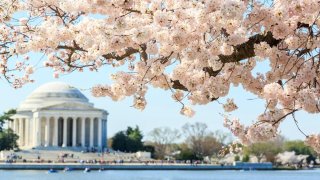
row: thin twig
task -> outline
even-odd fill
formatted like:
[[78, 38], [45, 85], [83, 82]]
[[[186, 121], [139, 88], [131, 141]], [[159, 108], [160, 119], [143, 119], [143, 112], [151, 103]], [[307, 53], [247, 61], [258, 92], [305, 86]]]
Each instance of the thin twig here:
[[295, 117], [295, 115], [296, 114], [292, 113], [292, 116], [294, 120], [296, 126], [301, 133], [307, 138], [309, 136], [305, 134], [300, 128], [298, 124], [298, 122]]

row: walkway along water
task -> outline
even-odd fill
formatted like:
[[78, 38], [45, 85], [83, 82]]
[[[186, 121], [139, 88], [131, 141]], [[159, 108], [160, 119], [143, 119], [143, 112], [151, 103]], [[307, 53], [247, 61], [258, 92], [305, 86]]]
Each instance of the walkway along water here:
[[76, 170], [82, 170], [87, 167], [93, 170], [98, 170], [102, 168], [105, 170], [243, 170], [241, 169], [248, 170], [274, 170], [274, 169], [271, 163], [243, 163], [232, 165], [223, 166], [217, 165], [183, 165], [179, 164], [175, 165], [156, 165], [134, 164], [108, 165], [104, 164], [65, 164], [67, 163], [61, 164], [51, 164], [53, 163], [48, 164], [44, 163], [40, 164], [21, 164], [15, 163], [13, 164], [0, 164], [0, 169], [13, 170], [45, 170], [52, 169], [63, 170], [67, 167]]

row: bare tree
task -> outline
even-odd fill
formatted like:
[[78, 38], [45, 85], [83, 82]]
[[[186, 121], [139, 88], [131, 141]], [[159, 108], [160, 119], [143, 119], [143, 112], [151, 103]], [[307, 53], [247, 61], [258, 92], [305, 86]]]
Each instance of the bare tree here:
[[232, 134], [228, 133], [226, 133], [220, 130], [217, 130], [213, 132], [214, 137], [221, 143], [225, 145], [228, 144], [229, 144], [233, 141]]
[[156, 128], [152, 130], [149, 134], [153, 142], [153, 144], [155, 148], [155, 156], [160, 159], [162, 159], [171, 151], [171, 147], [174, 142], [178, 139], [180, 138], [180, 134], [178, 130], [176, 129], [171, 129], [168, 127], [164, 127], [160, 128]]
[[209, 134], [205, 136], [203, 140], [201, 145], [202, 147], [202, 157], [207, 156], [217, 155], [220, 150], [221, 150], [222, 146], [222, 142], [218, 140], [214, 134], [213, 133], [209, 133]]
[[204, 123], [200, 123], [198, 122], [194, 124], [188, 124], [190, 123], [185, 124], [182, 128], [183, 131], [186, 136], [186, 143], [192, 151], [195, 156], [200, 159], [201, 159], [206, 156], [210, 156], [214, 154], [220, 149], [221, 149], [222, 145], [217, 139], [214, 135], [213, 133], [208, 130], [208, 126]]

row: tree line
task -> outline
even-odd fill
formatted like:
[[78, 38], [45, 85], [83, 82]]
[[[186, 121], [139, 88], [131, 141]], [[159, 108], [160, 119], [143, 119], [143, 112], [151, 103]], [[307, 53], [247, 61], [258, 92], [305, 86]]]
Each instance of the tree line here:
[[[144, 136], [138, 125], [134, 128], [130, 127], [123, 131], [116, 133], [113, 137], [109, 139], [109, 145], [113, 150], [117, 150], [125, 152], [147, 151], [152, 153], [152, 157], [156, 159], [196, 160], [204, 160], [205, 158], [214, 159], [224, 158], [219, 153], [227, 147], [233, 146], [231, 134], [224, 133], [221, 131], [210, 131], [205, 123], [196, 122], [195, 124], [186, 123], [180, 130], [167, 127], [159, 127], [152, 130]], [[287, 140], [282, 136], [278, 136], [276, 139], [268, 141], [255, 143], [247, 146], [239, 145], [240, 151], [234, 158], [235, 161], [242, 161], [246, 162], [250, 161], [250, 157], [255, 156], [259, 162], [265, 161], [269, 162], [276, 163], [276, 158], [278, 154], [288, 151], [290, 152], [294, 151], [296, 155], [308, 155], [307, 162], [315, 161], [318, 155], [313, 149], [300, 140]]]
[[243, 148], [242, 154], [245, 159], [241, 161], [248, 161], [250, 160], [249, 156], [252, 155], [256, 156], [260, 162], [263, 159], [268, 162], [277, 163], [277, 156], [279, 153], [288, 152], [295, 152], [296, 155], [307, 155], [306, 161], [309, 163], [312, 161], [315, 162], [319, 154], [315, 151], [309, 146], [306, 145], [304, 141], [300, 140], [286, 140], [284, 137], [280, 136], [279, 137], [273, 140], [264, 142], [255, 143], [248, 146], [243, 147]]
[[230, 136], [220, 131], [213, 132], [209, 130], [207, 124], [198, 122], [193, 124], [187, 123], [180, 130], [167, 127], [162, 127], [156, 128], [149, 132], [146, 137], [146, 141], [143, 142], [142, 140], [144, 136], [138, 126], [134, 128], [128, 126], [127, 130], [117, 132], [109, 141], [112, 149], [127, 152], [145, 151], [146, 150], [152, 152], [153, 157], [157, 159], [166, 159], [170, 158], [181, 159], [188, 159], [201, 160], [206, 157], [216, 156], [221, 148], [226, 145], [228, 137], [230, 140]]

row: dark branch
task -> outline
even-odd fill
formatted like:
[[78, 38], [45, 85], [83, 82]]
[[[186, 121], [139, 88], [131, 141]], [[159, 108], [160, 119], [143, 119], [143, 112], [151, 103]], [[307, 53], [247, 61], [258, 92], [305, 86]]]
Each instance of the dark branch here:
[[171, 83], [173, 83], [172, 88], [177, 89], [179, 89], [184, 91], [188, 91], [188, 89], [183, 85], [178, 81], [180, 80], [171, 80]]
[[238, 45], [234, 47], [234, 53], [232, 54], [227, 56], [223, 55], [219, 55], [219, 57], [222, 63], [238, 62], [255, 56], [254, 49], [254, 45], [262, 42], [266, 42], [271, 47], [277, 46], [281, 41], [274, 38], [271, 32], [268, 32], [264, 35], [258, 34], [251, 37], [250, 37], [248, 41], [242, 44]]
[[139, 52], [139, 50], [137, 49], [131, 48], [127, 48], [125, 51], [125, 53], [121, 55], [117, 55], [116, 53], [109, 53], [102, 56], [106, 59], [108, 59], [123, 60], [124, 58], [129, 57], [129, 56]]
[[[262, 42], [266, 42], [271, 47], [277, 46], [281, 41], [274, 38], [271, 32], [268, 32], [264, 35], [258, 34], [251, 37], [250, 37], [248, 41], [242, 44], [238, 45], [234, 47], [234, 51], [235, 52], [230, 55], [226, 56], [224, 55], [220, 55], [218, 56], [223, 65], [227, 63], [238, 62], [255, 56], [254, 49], [254, 45]], [[205, 67], [204, 66], [203, 71], [207, 72], [210, 76], [217, 76], [222, 69], [222, 68], [218, 70], [214, 71], [211, 67]], [[171, 82], [175, 83], [173, 88], [187, 91], [187, 88], [182, 85], [179, 81], [180, 80], [175, 80]]]

